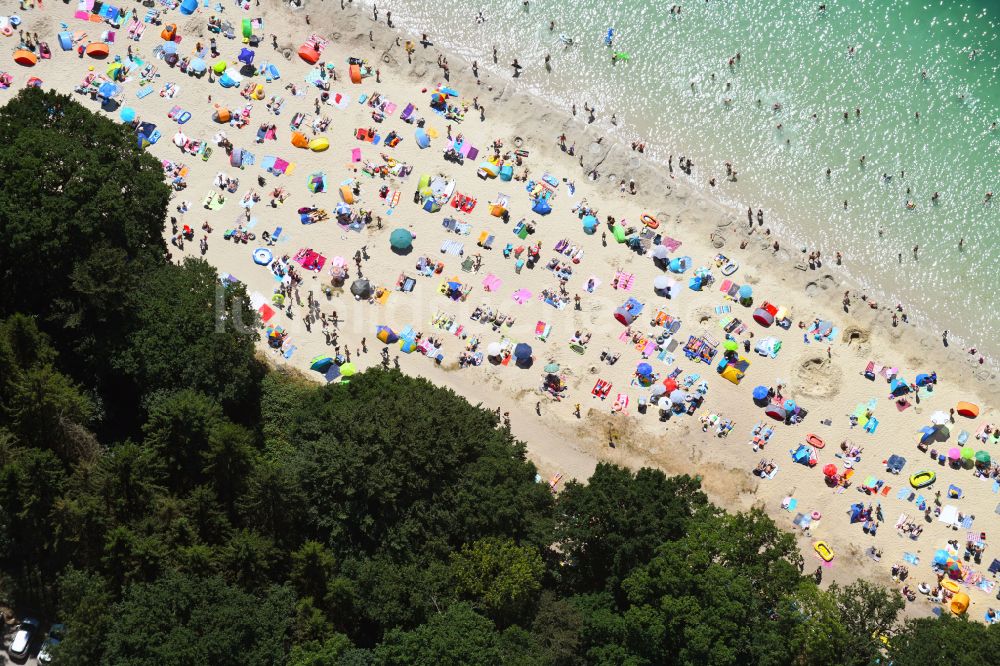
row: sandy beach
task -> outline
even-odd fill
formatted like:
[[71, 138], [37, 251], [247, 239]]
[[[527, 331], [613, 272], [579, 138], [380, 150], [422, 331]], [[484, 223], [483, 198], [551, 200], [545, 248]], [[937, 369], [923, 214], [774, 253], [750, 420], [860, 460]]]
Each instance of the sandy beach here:
[[[527, 94], [510, 75], [473, 75], [472, 64], [388, 26], [383, 13], [330, 1], [296, 10], [269, 0], [246, 9], [163, 11], [158, 24], [144, 22], [148, 9], [134, 2], [119, 27], [77, 17], [75, 4], [20, 11], [21, 27], [51, 45], [52, 56], [26, 68], [10, 59], [19, 35], [5, 37], [12, 85], [0, 94], [5, 102], [32, 78], [116, 119], [131, 108], [135, 125], [154, 123], [161, 138], [147, 149], [165, 163], [168, 181], [179, 177], [170, 215], [194, 237], [170, 246], [174, 260], [201, 255], [221, 272], [241, 282], [282, 330], [275, 346], [262, 334], [260, 349], [274, 363], [325, 381], [309, 367], [317, 357], [342, 355], [360, 370], [386, 361], [509, 416], [512, 428], [555, 491], [568, 478], [585, 479], [600, 460], [700, 476], [712, 500], [732, 511], [760, 505], [781, 525], [798, 533], [803, 551], [826, 581], [846, 582], [862, 576], [916, 592], [907, 612], [926, 615], [940, 604], [914, 589], [922, 582], [935, 589], [934, 555], [950, 548], [960, 570], [954, 583], [972, 599], [968, 617], [977, 621], [997, 602], [989, 539], [1000, 529], [994, 465], [963, 460], [962, 446], [997, 457], [997, 376], [973, 353], [943, 345], [941, 331], [923, 330], [902, 320], [892, 304], [867, 300], [826, 247], [814, 268], [799, 248], [786, 247], [761, 224], [712, 200], [613, 137], [607, 117], [592, 123]], [[211, 71], [197, 78], [166, 63], [165, 43], [188, 65], [214, 37], [220, 56], [203, 56]], [[128, 69], [111, 104], [101, 104], [99, 77], [74, 93], [89, 74], [107, 78], [115, 59]], [[514, 179], [476, 176], [497, 142]], [[655, 403], [670, 376], [687, 396], [682, 415]], [[261, 19], [250, 27], [259, 40], [248, 72], [240, 61], [242, 19]], [[750, 362], [736, 384], [718, 369], [730, 339], [738, 359]], [[322, 40], [318, 62], [332, 66], [323, 74], [296, 54], [313, 33]], [[439, 211], [424, 211], [427, 196], [413, 197], [425, 174], [443, 200]], [[217, 61], [248, 74], [227, 89], [210, 69]], [[289, 265], [302, 279], [283, 304], [274, 299]], [[375, 337], [382, 325], [415, 344], [411, 353]], [[116, 31], [103, 60], [76, 53]], [[397, 228], [411, 232], [412, 250], [393, 249], [389, 237]], [[235, 40], [207, 30], [213, 15], [232, 25]], [[789, 328], [754, 321], [768, 303]], [[444, 152], [458, 137], [466, 156], [462, 165], [444, 159]], [[914, 489], [909, 477], [925, 470], [936, 473], [933, 485]], [[613, 316], [630, 298], [643, 306], [622, 323]], [[359, 277], [370, 281], [372, 297], [356, 298], [350, 289]], [[77, 37], [70, 51], [59, 48], [62, 23]], [[349, 58], [372, 75], [351, 83]], [[451, 118], [431, 108], [445, 88], [458, 94], [442, 98]], [[764, 407], [784, 402], [784, 421], [767, 416]], [[962, 557], [970, 541], [985, 548], [980, 559]], [[668, 299], [653, 284], [664, 275], [674, 286]], [[635, 242], [617, 243], [608, 216]], [[907, 459], [897, 474], [886, 470], [892, 454]], [[318, 150], [292, 145], [294, 130], [312, 142]], [[834, 552], [825, 563], [813, 548], [821, 540]], [[550, 214], [535, 213], [533, 197], [547, 198]], [[962, 401], [979, 408], [971, 419], [955, 411]], [[172, 23], [181, 41], [166, 42], [160, 32]], [[513, 357], [519, 343], [530, 346], [530, 360]], [[255, 236], [244, 243], [226, 238], [228, 230]], [[889, 572], [901, 564], [910, 574], [896, 583]], [[332, 268], [345, 268], [349, 275], [334, 286]], [[596, 233], [583, 231], [586, 213], [595, 217]], [[853, 504], [872, 514], [851, 522]], [[752, 395], [758, 385], [773, 392], [756, 402]], [[692, 359], [684, 354], [692, 336], [699, 340]], [[357, 137], [372, 127], [380, 144]], [[739, 286], [752, 287], [752, 298], [740, 299]], [[493, 204], [505, 207], [509, 218], [492, 214]], [[402, 140], [391, 148], [385, 142], [391, 131]], [[503, 346], [500, 358], [489, 357], [494, 343]], [[426, 133], [430, 146], [418, 146], [418, 132]], [[164, 233], [174, 243], [170, 219]]]

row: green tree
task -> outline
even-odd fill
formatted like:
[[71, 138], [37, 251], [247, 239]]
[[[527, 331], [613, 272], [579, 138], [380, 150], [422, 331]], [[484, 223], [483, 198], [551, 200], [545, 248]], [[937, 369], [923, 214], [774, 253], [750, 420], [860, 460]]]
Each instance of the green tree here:
[[939, 618], [928, 618], [912, 619], [906, 622], [904, 630], [891, 640], [888, 657], [893, 664], [900, 666], [976, 666], [986, 663], [995, 663], [996, 656], [1000, 651], [1000, 625], [994, 624], [987, 626], [980, 622], [950, 617], [946, 614]]
[[375, 651], [375, 662], [379, 664], [411, 664], [415, 666], [464, 666], [468, 664], [496, 664], [501, 662], [502, 655], [499, 645], [499, 637], [490, 621], [475, 613], [467, 604], [455, 604], [442, 613], [436, 614], [426, 623], [409, 632], [397, 630], [390, 632]]
[[58, 663], [62, 666], [88, 666], [99, 663], [107, 634], [112, 622], [112, 606], [115, 599], [102, 576], [70, 567], [64, 572], [59, 581], [60, 593], [59, 616], [67, 628], [66, 636], [60, 644]]
[[335, 572], [335, 559], [333, 555], [323, 544], [313, 541], [307, 541], [296, 551], [292, 555], [292, 564], [290, 581], [300, 597], [309, 597], [322, 603], [326, 596], [328, 589], [328, 584]]
[[107, 634], [101, 663], [110, 666], [184, 666], [197, 663], [240, 666], [268, 666], [284, 661], [285, 642], [293, 611], [294, 595], [286, 588], [272, 588], [255, 597], [214, 577], [206, 578], [168, 574], [154, 582], [129, 586], [121, 602], [114, 607], [112, 624]]
[[348, 649], [352, 647], [350, 639], [342, 634], [335, 634], [322, 641], [313, 641], [293, 646], [287, 661], [287, 666], [336, 666], [341, 663], [341, 658]]
[[644, 467], [635, 473], [616, 465], [600, 463], [586, 484], [570, 481], [559, 496], [556, 507], [555, 541], [559, 543], [566, 565], [560, 572], [574, 590], [591, 591], [606, 588], [614, 592], [635, 567], [649, 560], [663, 542], [679, 538], [684, 534], [692, 515], [707, 506], [707, 498], [701, 491], [698, 481], [687, 476], [669, 477], [659, 470]]
[[147, 396], [156, 392], [188, 390], [202, 393], [219, 403], [237, 421], [259, 410], [259, 383], [264, 373], [263, 365], [255, 356], [254, 345], [259, 335], [242, 286], [221, 287], [215, 269], [203, 260], [188, 258], [180, 265], [165, 264], [149, 272], [141, 289], [126, 291], [135, 323], [124, 350], [112, 359], [112, 366], [131, 381], [139, 395]]
[[127, 127], [86, 109], [65, 95], [27, 87], [0, 109], [0, 234], [0, 279], [5, 287], [0, 316], [16, 312], [37, 312], [42, 316], [45, 330], [53, 336], [59, 350], [67, 353], [78, 380], [92, 372], [106, 378], [106, 349], [116, 348], [123, 337], [128, 310], [120, 295], [128, 293], [149, 267], [162, 262], [165, 250], [162, 231], [169, 195], [158, 160], [137, 147], [133, 133]]
[[542, 586], [541, 581], [545, 568], [543, 560], [536, 550], [527, 546], [519, 546], [509, 539], [486, 538], [465, 546], [451, 557], [452, 574], [456, 582], [456, 590], [461, 597], [472, 600], [501, 626], [506, 626], [520, 619], [535, 601]]
[[156, 452], [158, 460], [167, 474], [171, 489], [187, 490], [203, 482], [205, 465], [204, 457], [209, 448], [209, 440], [213, 429], [225, 422], [221, 407], [207, 395], [186, 389], [173, 393], [159, 393], [151, 402], [147, 419], [143, 427], [146, 445]]

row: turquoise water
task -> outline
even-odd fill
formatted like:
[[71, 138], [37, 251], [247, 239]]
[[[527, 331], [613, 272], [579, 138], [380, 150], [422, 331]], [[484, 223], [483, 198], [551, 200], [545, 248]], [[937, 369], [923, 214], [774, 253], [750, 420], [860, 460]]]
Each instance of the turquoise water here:
[[[740, 1], [683, 1], [680, 15], [670, 14], [671, 1], [532, 0], [526, 12], [520, 0], [437, 0], [392, 0], [393, 22], [429, 34], [436, 43], [479, 61], [481, 68], [509, 75], [513, 56], [525, 66], [520, 83], [565, 105], [591, 103], [604, 127], [613, 112], [624, 139], [644, 138], [651, 158], [686, 155], [695, 161], [694, 181], [707, 189], [710, 175], [719, 178], [715, 193], [739, 208], [737, 220], [744, 221], [747, 204], [765, 209], [768, 224], [793, 242], [823, 249], [825, 257], [842, 250], [850, 273], [867, 287], [933, 322], [935, 336], [945, 327], [983, 349], [991, 345], [990, 327], [1000, 301], [995, 285], [994, 257], [1000, 243], [1000, 130], [989, 127], [1000, 120], [1000, 2], [833, 1], [820, 13], [817, 2]], [[630, 53], [630, 59], [613, 66], [603, 40], [608, 26], [616, 27], [614, 50]], [[723, 162], [729, 160], [738, 169], [738, 183], [726, 182]], [[553, 71], [547, 74], [542, 64], [545, 53], [551, 53]], [[499, 48], [500, 66], [492, 65], [491, 45]], [[985, 192], [996, 192], [996, 201], [983, 205]], [[575, 43], [567, 48], [557, 35], [571, 36]], [[474, 18], [481, 9], [488, 21], [478, 25]], [[726, 61], [738, 52], [741, 60], [731, 68]], [[912, 246], [920, 245], [919, 261], [913, 261]]]

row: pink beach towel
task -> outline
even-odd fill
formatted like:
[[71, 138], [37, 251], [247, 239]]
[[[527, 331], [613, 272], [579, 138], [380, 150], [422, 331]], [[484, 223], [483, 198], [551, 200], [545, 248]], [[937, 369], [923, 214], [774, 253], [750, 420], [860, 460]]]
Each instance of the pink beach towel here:
[[352, 148], [351, 155], [352, 163], [356, 163], [361, 161], [361, 148]]
[[532, 293], [525, 289], [520, 289], [515, 291], [512, 296], [513, 300], [522, 305], [532, 298]]

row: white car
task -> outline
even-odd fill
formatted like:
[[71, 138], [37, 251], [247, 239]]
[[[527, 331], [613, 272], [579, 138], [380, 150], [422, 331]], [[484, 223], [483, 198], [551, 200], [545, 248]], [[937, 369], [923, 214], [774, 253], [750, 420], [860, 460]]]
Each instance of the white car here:
[[51, 663], [53, 658], [52, 653], [53, 647], [59, 644], [62, 639], [65, 632], [65, 628], [63, 624], [54, 624], [49, 630], [48, 635], [42, 644], [37, 658], [39, 663], [43, 665], [47, 665]]
[[20, 623], [12, 641], [8, 648], [8, 652], [12, 660], [16, 662], [22, 662], [26, 661], [29, 654], [30, 648], [39, 628], [39, 622], [33, 618], [26, 617]]

